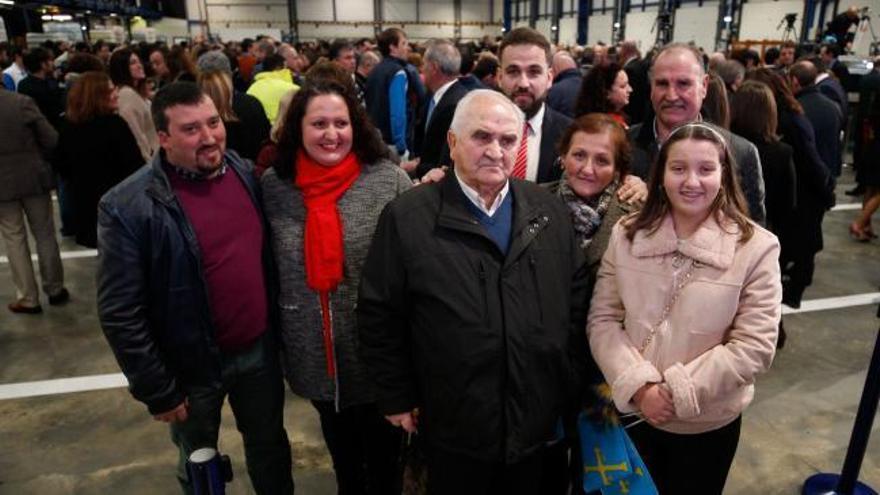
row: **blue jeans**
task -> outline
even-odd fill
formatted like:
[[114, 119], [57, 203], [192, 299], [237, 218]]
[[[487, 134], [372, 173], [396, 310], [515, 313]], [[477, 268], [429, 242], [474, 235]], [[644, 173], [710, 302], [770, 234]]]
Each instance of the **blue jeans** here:
[[189, 386], [186, 390], [189, 405], [187, 422], [171, 424], [171, 437], [180, 450], [177, 475], [185, 493], [193, 493], [186, 471], [186, 461], [192, 451], [205, 447], [217, 448], [222, 406], [227, 396], [239, 430], [242, 434], [248, 473], [257, 494], [292, 494], [294, 490], [290, 446], [283, 422], [284, 389], [277, 356], [270, 335], [264, 335], [248, 348], [234, 353], [223, 353], [222, 358], [222, 383], [219, 388], [210, 386]]

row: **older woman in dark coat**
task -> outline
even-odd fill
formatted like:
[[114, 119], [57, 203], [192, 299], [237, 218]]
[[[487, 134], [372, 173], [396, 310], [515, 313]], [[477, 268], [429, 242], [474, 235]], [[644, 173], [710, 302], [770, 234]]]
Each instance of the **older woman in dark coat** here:
[[320, 416], [323, 434], [333, 461], [340, 493], [399, 493], [398, 451], [400, 444], [400, 431], [386, 422], [375, 406], [374, 388], [359, 357], [357, 347], [358, 338], [354, 312], [361, 270], [380, 214], [386, 204], [413, 185], [405, 172], [385, 158], [385, 148], [375, 128], [369, 123], [350, 86], [341, 81], [319, 78], [308, 81], [292, 100], [278, 145], [278, 162], [262, 176], [264, 208], [271, 228], [272, 243], [280, 280], [280, 318], [285, 375], [293, 392], [312, 401]]

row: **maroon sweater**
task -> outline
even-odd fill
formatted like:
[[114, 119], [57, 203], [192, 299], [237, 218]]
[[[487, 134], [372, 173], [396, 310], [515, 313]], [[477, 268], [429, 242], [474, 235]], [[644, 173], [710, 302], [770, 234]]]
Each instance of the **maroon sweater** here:
[[216, 340], [222, 351], [235, 351], [245, 348], [263, 334], [267, 327], [267, 296], [261, 255], [264, 236], [262, 221], [247, 190], [235, 171], [230, 166], [224, 174], [209, 180], [199, 181], [189, 180], [166, 168], [171, 185], [187, 217], [194, 229], [199, 244]]

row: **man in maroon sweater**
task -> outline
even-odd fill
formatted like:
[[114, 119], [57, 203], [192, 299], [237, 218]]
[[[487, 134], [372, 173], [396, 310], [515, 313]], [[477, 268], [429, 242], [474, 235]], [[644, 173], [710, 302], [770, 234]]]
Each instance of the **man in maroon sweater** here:
[[185, 492], [193, 490], [183, 462], [194, 450], [204, 447], [217, 448], [222, 404], [227, 396], [243, 437], [248, 470], [254, 489], [261, 494], [292, 494], [291, 454], [282, 416], [284, 393], [278, 362], [270, 297], [272, 274], [257, 186], [251, 164], [225, 148], [225, 128], [212, 101], [194, 83], [174, 83], [160, 90], [151, 106], [162, 149], [149, 164], [107, 193], [99, 205], [98, 309], [104, 331], [135, 397], [146, 404], [156, 420], [170, 424], [173, 439], [181, 453], [178, 476]]

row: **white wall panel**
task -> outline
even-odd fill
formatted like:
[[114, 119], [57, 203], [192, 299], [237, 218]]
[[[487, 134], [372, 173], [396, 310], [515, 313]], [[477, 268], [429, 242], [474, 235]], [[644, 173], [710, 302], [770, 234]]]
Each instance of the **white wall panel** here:
[[296, 0], [297, 15], [300, 20], [310, 20], [333, 21], [333, 5], [331, 1], [313, 0]]
[[423, 40], [435, 38], [453, 38], [454, 34], [454, 28], [452, 24], [438, 26], [438, 25], [427, 24], [411, 25], [407, 24], [404, 28], [409, 39], [414, 40]]
[[[482, 22], [490, 22], [494, 20], [490, 18], [489, 1], [480, 2], [474, 1], [464, 1], [462, 4], [461, 18], [463, 22], [473, 21]], [[449, 5], [451, 17], [449, 19], [454, 19], [454, 10], [453, 10], [450, 2], [443, 2], [444, 5]]]
[[[454, 6], [452, 2], [444, 1], [419, 1], [419, 21], [429, 21], [454, 22]], [[484, 20], [488, 15], [484, 13], [482, 17], [468, 18], [464, 17], [464, 6], [462, 12], [462, 20]], [[487, 7], [485, 3], [480, 2], [478, 6]], [[416, 20], [414, 12], [413, 17], [405, 20]], [[473, 15], [473, 13], [468, 14]]]
[[550, 19], [538, 19], [536, 22], [535, 29], [540, 33], [547, 37], [548, 40], [552, 40], [551, 21]]
[[497, 36], [503, 35], [502, 34], [500, 25], [487, 25], [482, 28], [478, 26], [462, 26], [461, 32], [462, 38], [468, 40], [473, 39], [478, 40], [487, 35], [494, 39]]
[[577, 17], [569, 17], [567, 18], [561, 18], [559, 26], [560, 33], [559, 34], [559, 44], [574, 45], [577, 40]]
[[716, 3], [705, 4], [701, 7], [682, 7], [676, 10], [673, 37], [674, 41], [681, 42], [693, 42], [699, 47], [703, 47], [706, 52], [712, 52], [715, 48], [715, 38], [717, 30], [717, 19], [719, 7]]
[[656, 32], [651, 32], [656, 20], [658, 10], [657, 7], [649, 7], [646, 11], [642, 12], [641, 10], [631, 12], [626, 15], [625, 32], [625, 38], [636, 42], [640, 49], [643, 53], [653, 47], [656, 37]]
[[251, 6], [247, 5], [243, 6], [235, 5], [221, 6], [208, 4], [208, 18], [210, 23], [245, 22], [259, 21], [266, 22], [287, 22], [288, 16], [288, 9], [286, 5]]
[[588, 18], [588, 44], [591, 45], [601, 41], [607, 44], [610, 43], [612, 32], [612, 24], [613, 20], [611, 12], [604, 15], [593, 15]]
[[322, 39], [329, 40], [337, 38], [344, 38], [355, 39], [363, 37], [374, 37], [374, 30], [372, 24], [361, 24], [356, 27], [352, 25], [318, 25], [317, 27], [312, 23], [298, 23], [298, 32], [301, 40], [309, 40]]
[[259, 35], [268, 35], [280, 40], [282, 36], [282, 30], [279, 28], [275, 29], [265, 28], [226, 28], [222, 26], [216, 26], [212, 24], [211, 33], [220, 36], [221, 39], [225, 41], [239, 41], [245, 38], [254, 38]]
[[186, 7], [187, 19], [194, 21], [204, 20], [204, 16], [205, 10], [204, 0], [186, 0]]
[[[784, 28], [777, 30], [780, 21], [787, 13], [798, 13], [798, 20], [802, 19], [804, 8], [803, 0], [780, 0], [778, 1], [754, 1], [746, 3], [743, 7], [739, 39], [744, 40], [778, 40], [782, 39]], [[795, 25], [800, 31], [800, 22]]]
[[504, 22], [503, 21], [503, 6], [504, 0], [489, 0], [494, 2], [494, 17], [493, 21], [500, 23]]
[[524, 20], [525, 21], [513, 22], [512, 24], [512, 28], [524, 27], [528, 27], [529, 25], [529, 23], [528, 22]]
[[368, 0], [336, 0], [336, 6], [337, 20], [342, 21], [372, 21], [374, 17], [373, 2]]
[[151, 22], [150, 27], [154, 29], [157, 35], [164, 36], [170, 41], [175, 37], [188, 37], [190, 34], [187, 20], [183, 19], [178, 19], [167, 17], [165, 17], [154, 22]]
[[416, 21], [416, 3], [412, 0], [385, 0], [383, 5], [384, 15], [384, 20], [389, 22], [400, 21]]

